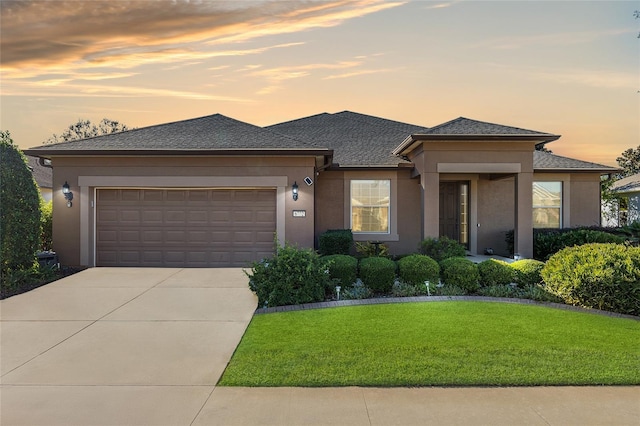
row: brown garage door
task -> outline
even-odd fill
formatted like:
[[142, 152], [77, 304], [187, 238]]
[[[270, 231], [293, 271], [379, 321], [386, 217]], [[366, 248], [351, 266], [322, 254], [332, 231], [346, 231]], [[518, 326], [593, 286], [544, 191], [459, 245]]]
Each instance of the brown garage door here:
[[96, 212], [96, 265], [102, 266], [226, 267], [231, 266], [247, 266], [251, 261], [258, 260], [273, 254], [274, 238], [276, 227], [276, 201], [275, 190], [257, 189], [212, 190], [208, 189], [173, 190], [143, 189], [98, 189], [97, 193]]

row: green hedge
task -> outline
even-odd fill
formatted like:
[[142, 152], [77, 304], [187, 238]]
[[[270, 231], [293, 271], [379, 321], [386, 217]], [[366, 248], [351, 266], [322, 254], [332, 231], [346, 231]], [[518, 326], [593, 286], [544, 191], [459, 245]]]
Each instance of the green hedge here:
[[566, 248], [553, 255], [547, 262], [541, 273], [548, 291], [560, 297], [568, 304], [611, 311], [625, 314], [640, 315], [640, 248], [617, 244], [606, 244], [595, 243]]
[[415, 254], [401, 258], [398, 262], [399, 277], [404, 282], [413, 285], [424, 286], [424, 281], [429, 281], [434, 289], [439, 280], [440, 268], [437, 262], [433, 259], [425, 255]]
[[538, 285], [538, 284], [542, 283], [541, 271], [544, 266], [544, 262], [532, 259], [523, 259], [511, 263], [510, 266], [515, 272], [515, 282], [521, 287]]
[[[621, 244], [632, 237], [626, 238], [621, 235], [616, 235], [612, 232], [624, 233], [623, 229], [598, 227], [585, 227], [581, 228], [545, 229], [533, 229], [533, 247], [534, 251], [533, 256], [535, 260], [545, 261], [563, 248], [591, 243], [612, 243]], [[514, 231], [512, 230], [506, 233], [506, 240], [510, 253], [514, 253]]]
[[468, 293], [475, 293], [479, 288], [479, 274], [477, 265], [468, 259], [459, 257], [450, 257], [440, 262], [441, 276], [445, 284], [451, 286], [455, 286], [463, 289]]
[[478, 264], [478, 268], [481, 286], [492, 286], [507, 285], [515, 281], [515, 271], [509, 265], [509, 264], [503, 261], [495, 259], [488, 259]]
[[40, 219], [40, 196], [32, 173], [29, 169], [26, 158], [13, 142], [8, 131], [0, 131], [0, 279], [11, 271], [30, 270], [36, 261], [36, 253], [40, 245], [41, 228]]
[[338, 254], [349, 255], [353, 242], [353, 235], [351, 229], [338, 229], [334, 230], [327, 230], [319, 236], [319, 253], [324, 256]]
[[357, 278], [358, 260], [354, 257], [346, 255], [337, 254], [322, 257], [322, 261], [327, 265], [331, 279], [335, 280], [334, 284], [342, 286], [344, 288], [353, 284]]
[[372, 290], [374, 293], [385, 294], [390, 293], [395, 280], [396, 270], [396, 263], [388, 258], [380, 257], [368, 257], [360, 260], [359, 269], [360, 267], [360, 276], [365, 286]]

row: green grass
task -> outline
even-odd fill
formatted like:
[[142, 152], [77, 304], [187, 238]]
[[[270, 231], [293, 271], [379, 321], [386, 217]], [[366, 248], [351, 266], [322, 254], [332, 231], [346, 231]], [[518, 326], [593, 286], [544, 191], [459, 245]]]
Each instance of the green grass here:
[[615, 318], [538, 306], [479, 302], [433, 302], [360, 306], [260, 315], [254, 317], [219, 384], [225, 386], [461, 386], [469, 385], [508, 386], [543, 385], [640, 385], [640, 322], [629, 319]]

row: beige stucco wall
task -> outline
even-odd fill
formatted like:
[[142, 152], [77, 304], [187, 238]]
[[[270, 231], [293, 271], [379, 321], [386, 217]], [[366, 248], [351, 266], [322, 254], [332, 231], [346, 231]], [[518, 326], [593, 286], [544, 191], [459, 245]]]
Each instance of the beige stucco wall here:
[[349, 183], [351, 179], [392, 179], [391, 231], [389, 235], [354, 235], [355, 241], [382, 241], [388, 246], [392, 254], [404, 254], [416, 252], [421, 238], [421, 195], [419, 179], [411, 178], [411, 169], [402, 169], [387, 171], [372, 170], [352, 171], [322, 171], [316, 179], [316, 241], [320, 234], [330, 229], [346, 229], [350, 227], [349, 214], [350, 205], [349, 198]]
[[[285, 225], [278, 232], [280, 238], [303, 247], [314, 247], [314, 205], [313, 186], [307, 186], [302, 180], [307, 176], [314, 178], [315, 162], [314, 157], [199, 157], [122, 157], [57, 157], [53, 159], [53, 199], [54, 203], [53, 240], [54, 249], [58, 252], [61, 263], [65, 265], [92, 265], [94, 246], [94, 189], [105, 185], [79, 186], [83, 182], [111, 182], [110, 187], [184, 188], [201, 187], [215, 188], [272, 187], [277, 189], [278, 207], [279, 221]], [[61, 189], [65, 181], [69, 183], [74, 196], [72, 208], [67, 208]], [[299, 186], [299, 201], [292, 201], [291, 186], [295, 180]], [[306, 210], [305, 218], [293, 217], [293, 210]], [[135, 182], [145, 182], [141, 186]]]
[[486, 248], [492, 248], [495, 254], [506, 256], [510, 256], [505, 239], [507, 231], [513, 230], [515, 226], [515, 177], [499, 180], [491, 180], [485, 177], [478, 180], [478, 195], [476, 200], [478, 212], [478, 220], [479, 228], [476, 223], [477, 235], [477, 253], [483, 253]]

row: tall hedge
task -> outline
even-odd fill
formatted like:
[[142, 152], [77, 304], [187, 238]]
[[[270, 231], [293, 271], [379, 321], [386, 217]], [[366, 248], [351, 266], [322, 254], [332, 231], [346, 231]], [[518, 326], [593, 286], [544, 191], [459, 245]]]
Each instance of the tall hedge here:
[[605, 310], [627, 314], [640, 315], [640, 248], [617, 244], [592, 243], [585, 245], [565, 248], [551, 257], [547, 262], [541, 273], [548, 291], [560, 297], [568, 304]]
[[8, 271], [26, 269], [33, 266], [40, 242], [40, 196], [33, 175], [28, 166], [26, 158], [13, 142], [8, 131], [0, 131], [0, 275], [4, 276]]

